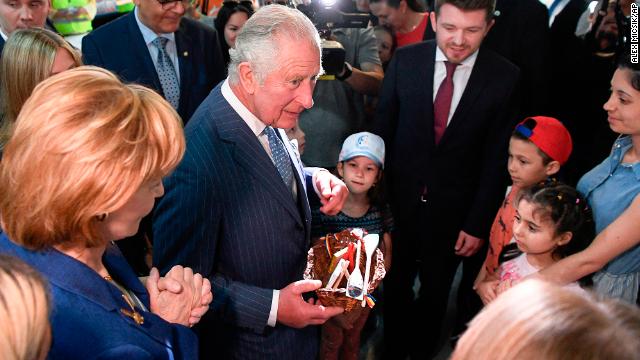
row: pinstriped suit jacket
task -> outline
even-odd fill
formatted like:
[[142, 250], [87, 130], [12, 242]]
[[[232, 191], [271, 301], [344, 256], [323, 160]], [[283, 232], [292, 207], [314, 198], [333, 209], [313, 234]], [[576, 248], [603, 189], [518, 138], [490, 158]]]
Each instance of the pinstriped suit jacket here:
[[[217, 357], [251, 359], [278, 358], [314, 359], [317, 351], [317, 328], [293, 329], [279, 324], [274, 328], [266, 325], [271, 305], [273, 289], [280, 289], [302, 277], [310, 242], [310, 212], [305, 188], [305, 172], [288, 141], [284, 141], [297, 169], [296, 178], [299, 196], [297, 203], [282, 180], [276, 168], [255, 135], [223, 97], [219, 85], [211, 93], [197, 110], [185, 129], [187, 148], [185, 156], [178, 168], [165, 181], [166, 194], [159, 202], [154, 213], [154, 264], [164, 273], [177, 263], [187, 266], [209, 277], [213, 286], [214, 300], [210, 316], [202, 320], [200, 341], [203, 358]], [[280, 131], [280, 136], [285, 139], [284, 131]]]

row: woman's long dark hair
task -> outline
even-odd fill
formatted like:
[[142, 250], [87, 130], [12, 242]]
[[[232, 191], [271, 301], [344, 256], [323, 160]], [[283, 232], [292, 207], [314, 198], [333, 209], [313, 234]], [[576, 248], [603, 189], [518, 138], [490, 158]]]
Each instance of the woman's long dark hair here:
[[635, 90], [640, 91], [640, 64], [633, 63], [629, 54], [621, 57], [620, 61], [618, 63], [618, 69], [625, 69], [631, 71], [630, 83]]
[[225, 64], [228, 64], [230, 60], [229, 51], [230, 47], [226, 42], [224, 35], [224, 28], [232, 15], [238, 12], [244, 12], [249, 19], [253, 14], [253, 10], [248, 5], [249, 2], [245, 1], [238, 2], [232, 0], [228, 0], [223, 3], [223, 5], [218, 12], [214, 21], [214, 25], [218, 34], [218, 36]]

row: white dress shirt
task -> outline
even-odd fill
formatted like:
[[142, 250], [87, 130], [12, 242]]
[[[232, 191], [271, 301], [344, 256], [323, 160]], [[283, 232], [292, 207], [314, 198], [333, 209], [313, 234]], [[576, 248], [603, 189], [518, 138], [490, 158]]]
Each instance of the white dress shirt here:
[[[447, 122], [447, 126], [448, 126], [455, 112], [466, 87], [478, 55], [478, 49], [473, 54], [468, 57], [457, 66], [454, 73], [453, 80], [454, 87], [452, 100]], [[444, 62], [448, 61], [446, 57], [439, 47], [436, 47], [435, 69], [434, 73], [433, 90], [433, 100], [434, 102], [439, 88], [446, 77], [447, 73]]]
[[551, 26], [552, 25], [554, 21], [556, 16], [564, 9], [569, 2], [571, 0], [540, 0], [540, 2], [544, 4], [547, 8], [549, 11], [553, 3], [557, 1], [558, 3], [551, 13], [549, 15], [549, 26]]
[[264, 131], [267, 125], [260, 120], [242, 103], [231, 89], [227, 78], [221, 87], [221, 92], [224, 98], [248, 126], [256, 136], [269, 156], [272, 157], [267, 137]]
[[141, 22], [139, 18], [138, 8], [136, 7], [134, 11], [135, 18], [149, 52], [152, 60], [156, 69], [158, 66], [157, 61], [159, 49], [152, 43], [157, 37], [163, 37], [169, 40], [166, 44], [165, 50], [170, 58], [175, 70], [176, 75], [179, 85], [180, 81], [179, 63], [175, 38], [175, 33], [162, 33], [158, 34], [156, 33]]

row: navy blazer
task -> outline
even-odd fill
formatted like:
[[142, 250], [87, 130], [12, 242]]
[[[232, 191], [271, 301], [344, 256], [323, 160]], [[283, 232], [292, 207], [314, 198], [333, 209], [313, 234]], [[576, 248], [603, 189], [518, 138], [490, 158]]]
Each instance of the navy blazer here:
[[483, 48], [491, 49], [519, 67], [521, 71], [521, 86], [522, 104], [518, 118], [540, 114], [547, 114], [549, 110], [549, 39], [549, 15], [547, 7], [538, 0], [496, 0], [496, 11], [500, 12], [500, 16], [495, 18], [495, 23], [483, 41]]
[[[213, 285], [214, 300], [211, 313], [215, 316], [202, 324], [201, 349], [204, 359], [215, 354], [223, 358], [260, 359], [268, 358], [289, 359], [311, 359], [317, 357], [317, 327], [312, 326], [302, 329], [295, 329], [278, 324], [275, 328], [267, 326], [273, 291], [301, 279], [305, 267], [307, 252], [310, 246], [310, 212], [303, 179], [307, 178], [297, 155], [288, 140], [284, 142], [297, 169], [295, 176], [299, 195], [296, 203], [268, 155], [253, 132], [224, 98], [219, 84], [196, 112], [185, 130], [187, 142], [186, 154], [177, 169], [165, 181], [165, 195], [159, 202], [154, 213], [154, 265], [166, 273], [174, 264], [183, 264], [208, 277]], [[283, 130], [278, 131], [282, 139], [287, 139]]]
[[[163, 91], [155, 67], [135, 18], [135, 14], [132, 12], [98, 28], [82, 39], [83, 62], [88, 65], [95, 65], [112, 71], [126, 82], [135, 82], [151, 88], [163, 95]], [[179, 62], [180, 82], [180, 98], [178, 112], [185, 124], [190, 119], [193, 113], [215, 85], [225, 78], [226, 71], [217, 36], [215, 30], [189, 18], [182, 18], [178, 29], [175, 34]]]
[[[452, 248], [460, 230], [481, 238], [487, 238], [490, 226], [504, 194], [506, 183], [506, 164], [509, 136], [515, 124], [515, 112], [518, 102], [519, 69], [505, 59], [485, 48], [480, 49], [466, 87], [454, 114], [437, 147], [435, 143], [433, 116], [433, 85], [436, 45], [434, 40], [399, 48], [387, 68], [376, 115], [375, 130], [385, 141], [387, 150], [385, 168], [385, 173], [395, 218], [401, 223], [424, 229], [439, 228], [441, 234]], [[418, 217], [421, 198], [425, 200], [430, 221]], [[416, 59], [425, 59], [419, 66], [415, 66]]]
[[[138, 326], [131, 318], [121, 314], [120, 309], [131, 309], [122, 298], [122, 292], [84, 264], [54, 249], [37, 252], [26, 249], [10, 241], [5, 234], [0, 234], [0, 252], [18, 257], [36, 269], [48, 280], [52, 297], [52, 311], [50, 315], [53, 339], [51, 349], [48, 355], [48, 359], [197, 359], [197, 338], [189, 328], [175, 324], [170, 324], [154, 314], [137, 309], [144, 317], [144, 323]], [[110, 245], [103, 256], [103, 262], [112, 277], [123, 286], [135, 293], [145, 306], [149, 309], [149, 295], [115, 245]]]

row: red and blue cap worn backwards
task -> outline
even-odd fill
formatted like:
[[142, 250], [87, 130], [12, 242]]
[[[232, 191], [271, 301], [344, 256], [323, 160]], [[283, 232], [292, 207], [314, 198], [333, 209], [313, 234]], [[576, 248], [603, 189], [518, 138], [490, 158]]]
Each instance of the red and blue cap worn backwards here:
[[572, 151], [572, 141], [570, 133], [560, 121], [552, 117], [538, 116], [527, 118], [516, 126], [515, 131], [521, 135], [527, 138], [538, 147], [538, 148], [552, 159], [564, 165], [569, 158]]

